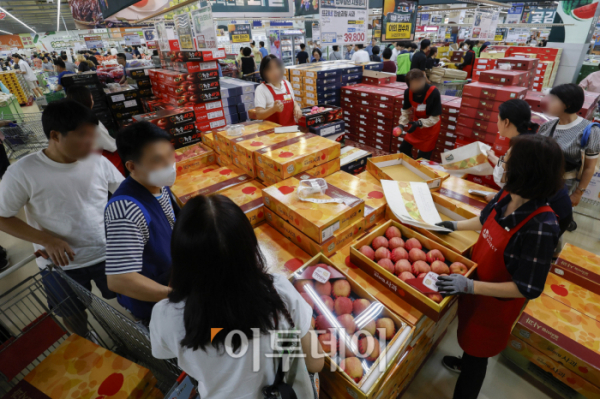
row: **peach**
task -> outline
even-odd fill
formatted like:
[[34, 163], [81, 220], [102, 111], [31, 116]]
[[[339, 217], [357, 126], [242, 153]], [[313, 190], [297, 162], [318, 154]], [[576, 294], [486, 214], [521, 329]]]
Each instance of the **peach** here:
[[365, 336], [359, 340], [358, 350], [361, 355], [366, 355], [366, 359], [369, 361], [374, 361], [378, 358], [380, 353], [379, 341], [370, 336]]
[[294, 283], [294, 286], [299, 293], [304, 293], [304, 287], [305, 285], [309, 285], [310, 287], [314, 288], [314, 284], [313, 281], [309, 280], [299, 280]]
[[413, 263], [420, 260], [421, 261], [425, 261], [426, 259], [426, 254], [422, 250], [417, 248], [414, 248], [409, 251], [408, 258], [411, 263]]
[[445, 258], [441, 251], [437, 249], [432, 249], [434, 250], [429, 251], [426, 256], [426, 261], [431, 264], [433, 262], [437, 260], [438, 261], [445, 262]]
[[314, 302], [312, 299], [309, 295], [310, 294], [305, 293], [301, 293], [302, 298], [310, 305], [313, 310], [314, 310], [315, 304], [314, 306]]
[[378, 262], [381, 259], [387, 258], [389, 259], [391, 255], [390, 251], [386, 248], [385, 247], [381, 247], [377, 249], [375, 253], [375, 258]]
[[381, 337], [387, 340], [389, 340], [393, 338], [395, 334], [396, 330], [395, 324], [391, 318], [384, 317], [377, 320], [376, 326]]
[[353, 308], [353, 304], [351, 299], [347, 297], [338, 297], [335, 301], [334, 306], [334, 310], [337, 315], [341, 315], [348, 314], [352, 313]]
[[386, 231], [385, 233], [385, 237], [389, 240], [391, 240], [393, 238], [399, 238], [401, 237], [401, 233], [399, 229], [398, 228], [394, 226], [390, 226]]
[[450, 265], [449, 270], [451, 274], [459, 274], [464, 275], [467, 273], [468, 269], [463, 263], [459, 262], [455, 262]]
[[370, 335], [375, 336], [376, 332], [376, 321], [374, 320], [372, 320], [364, 326], [361, 331], [366, 332], [368, 332]]
[[436, 260], [431, 263], [431, 270], [435, 273], [439, 275], [443, 274], [447, 274], [449, 272], [449, 268], [444, 262], [439, 260]]
[[378, 264], [379, 265], [388, 271], [393, 274], [395, 270], [395, 266], [391, 259], [386, 258], [382, 258], [377, 262]]
[[364, 372], [361, 361], [356, 357], [349, 357], [344, 359], [340, 363], [340, 368], [353, 380], [358, 383], [362, 379]]
[[314, 288], [318, 295], [321, 296], [330, 296], [332, 288], [331, 289], [331, 284], [328, 280], [326, 283], [315, 282], [314, 284]]
[[431, 268], [425, 261], [419, 260], [415, 262], [414, 262], [412, 266], [414, 275], [418, 275], [422, 273], [427, 273], [431, 271]]
[[367, 257], [372, 260], [374, 260], [375, 256], [375, 253], [373, 249], [369, 246], [363, 246], [360, 248], [360, 252]]
[[419, 274], [418, 274], [417, 278], [423, 278], [428, 274], [424, 272]]
[[404, 247], [404, 241], [399, 237], [394, 237], [389, 240], [389, 244], [388, 248], [391, 249], [399, 248]]
[[391, 253], [391, 258], [393, 262], [397, 262], [402, 259], [408, 259], [409, 255], [407, 251], [402, 247], [398, 247], [398, 248], [393, 249]]
[[351, 287], [347, 280], [343, 279], [338, 279], [333, 283], [332, 287], [332, 291], [333, 295], [335, 298], [342, 297], [349, 297], [351, 292]]
[[317, 330], [328, 330], [328, 329], [333, 327], [327, 318], [323, 315], [319, 315], [316, 319], [316, 324]]
[[364, 299], [358, 299], [353, 302], [353, 312], [354, 316], [358, 316], [360, 314], [369, 307], [371, 303], [368, 300]]
[[378, 250], [376, 249], [383, 247], [388, 248], [389, 242], [388, 244], [388, 240], [385, 237], [381, 236], [380, 237], [376, 237], [372, 242], [371, 246], [372, 246], [374, 250]]
[[405, 243], [405, 247], [407, 251], [409, 251], [414, 248], [421, 249], [422, 249], [422, 246], [420, 242], [415, 238], [409, 238]]
[[411, 272], [412, 274], [412, 266], [410, 262], [406, 259], [401, 259], [395, 263], [395, 274], [399, 276], [402, 272]]
[[[350, 338], [353, 345], [353, 346], [349, 344], [347, 346], [345, 339], [344, 339], [340, 336], [338, 336], [338, 349], [337, 353], [343, 358], [344, 357], [349, 357], [356, 356], [357, 348], [358, 350], [358, 345], [357, 336], [351, 336]], [[352, 347], [356, 349], [352, 351]]]
[[337, 341], [336, 336], [335, 336], [330, 333], [327, 333], [319, 335], [318, 339], [324, 352], [325, 352], [331, 356], [335, 355], [336, 350], [337, 346]]
[[340, 324], [346, 331], [349, 335], [353, 335], [356, 330], [356, 325], [354, 321], [354, 317], [352, 315], [348, 314], [344, 314], [339, 316], [338, 315], [337, 319]]
[[[320, 297], [323, 302], [325, 306], [329, 311], [333, 311], [334, 306], [334, 302], [332, 298], [328, 296], [322, 296]], [[315, 306], [315, 311], [316, 309], [317, 313], [322, 314], [318, 306]]]
[[409, 279], [413, 279], [416, 277], [410, 272], [405, 271], [400, 274], [399, 277], [402, 281], [405, 281]]
[[427, 293], [426, 296], [430, 299], [437, 303], [440, 303], [443, 299], [443, 298], [440, 293], [434, 292], [436, 293]]

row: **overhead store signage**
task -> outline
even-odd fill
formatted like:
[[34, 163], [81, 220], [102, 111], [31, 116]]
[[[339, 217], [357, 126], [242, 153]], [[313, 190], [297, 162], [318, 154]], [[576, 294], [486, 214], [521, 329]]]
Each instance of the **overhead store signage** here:
[[84, 37], [84, 40], [87, 48], [90, 49], [100, 48], [103, 47], [102, 37], [100, 36], [87, 36], [89, 37]]
[[494, 40], [497, 41], [502, 41], [505, 39], [507, 32], [507, 28], [497, 28], [495, 34], [495, 36]]
[[191, 12], [191, 16], [197, 49], [205, 51], [217, 51], [217, 44], [216, 33], [211, 6], [206, 6]]
[[530, 36], [530, 32], [529, 28], [508, 28], [507, 34], [506, 37], [506, 42], [513, 43], [513, 42], [520, 43], [526, 43], [528, 39]]
[[499, 19], [499, 12], [493, 12], [475, 11], [474, 16], [473, 28], [471, 34], [471, 38], [479, 40], [494, 40]]
[[512, 7], [507, 11], [507, 15], [505, 21], [506, 24], [520, 23], [522, 14], [523, 12], [523, 4], [521, 3], [513, 3], [513, 7]]
[[442, 24], [444, 19], [442, 16], [434, 15], [431, 18], [430, 23], [433, 25], [437, 25]]
[[322, 40], [321, 39], [320, 30], [320, 26], [318, 22], [313, 22], [312, 25], [312, 38], [313, 42]]
[[526, 7], [524, 13], [522, 17], [522, 23], [545, 24], [552, 24], [554, 20], [556, 13], [556, 8], [552, 8], [546, 9], [534, 7]]
[[0, 20], [2, 20], [6, 17], [6, 13], [2, 12], [0, 12]]
[[362, 43], [366, 43], [367, 39], [368, 5], [368, 0], [335, 0], [335, 2], [328, 0], [321, 0], [320, 24], [321, 26], [321, 43], [324, 45], [338, 45]]
[[597, 19], [595, 15], [598, 5], [598, 0], [567, 0], [559, 2], [554, 23], [564, 23], [566, 26], [558, 26], [552, 27], [548, 40], [551, 42], [568, 43], [589, 43], [593, 32], [592, 25], [596, 23]]
[[414, 33], [416, 21], [417, 2], [413, 1], [393, 0], [384, 0], [383, 11], [382, 41], [412, 40], [414, 37]]
[[180, 49], [183, 50], [191, 51], [195, 50], [193, 39], [193, 35], [190, 17], [190, 13], [183, 13], [174, 16], [175, 27], [177, 34]]
[[157, 34], [158, 44], [161, 51], [179, 51], [179, 43], [176, 37], [174, 26], [163, 21], [155, 23]]
[[372, 37], [376, 39], [381, 39], [382, 27], [382, 19], [380, 18], [378, 19], [374, 19], [372, 22]]
[[135, 34], [124, 34], [123, 37], [125, 44], [129, 46], [140, 45], [141, 43], [140, 37], [137, 33]]
[[[293, 16], [293, 9], [292, 0], [220, 0], [212, 3], [212, 12], [215, 17], [229, 17], [233, 16], [238, 17], [289, 17]], [[319, 0], [312, 0], [317, 2]]]
[[228, 29], [231, 43], [249, 43], [252, 41], [251, 28], [251, 24], [229, 24]]
[[19, 49], [23, 49], [24, 47], [22, 43], [21, 39], [19, 35], [0, 35], [0, 50], [9, 50], [15, 48]]

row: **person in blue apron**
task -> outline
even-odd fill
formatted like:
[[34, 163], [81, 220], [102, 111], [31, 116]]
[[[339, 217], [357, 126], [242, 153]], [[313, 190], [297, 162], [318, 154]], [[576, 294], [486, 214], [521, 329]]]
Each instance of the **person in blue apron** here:
[[458, 343], [464, 352], [462, 357], [444, 356], [442, 363], [449, 370], [460, 373], [454, 392], [454, 399], [474, 399], [478, 397], [485, 377], [488, 359], [499, 354], [507, 345], [512, 327], [527, 300], [536, 298], [541, 295], [552, 261], [552, 256], [560, 235], [558, 221], [548, 201], [562, 186], [563, 161], [561, 149], [555, 140], [539, 135], [522, 135], [512, 139], [512, 148], [506, 159], [505, 172], [506, 185], [476, 218], [463, 221], [445, 221], [438, 224], [452, 230], [480, 230], [481, 234], [473, 249], [472, 260], [477, 264], [476, 281], [459, 274], [438, 277], [437, 285], [442, 295], [459, 294], [458, 315]]
[[105, 211], [105, 228], [107, 240], [106, 255], [106, 271], [108, 286], [118, 294], [118, 302], [132, 313], [134, 317], [147, 326], [155, 303], [166, 298], [170, 291], [168, 285], [171, 268], [171, 259], [170, 244], [172, 231], [179, 208], [172, 195], [169, 186], [173, 185], [176, 179], [175, 158], [171, 137], [167, 132], [150, 122], [139, 122], [122, 129], [117, 137], [117, 150], [129, 174], [108, 202]]

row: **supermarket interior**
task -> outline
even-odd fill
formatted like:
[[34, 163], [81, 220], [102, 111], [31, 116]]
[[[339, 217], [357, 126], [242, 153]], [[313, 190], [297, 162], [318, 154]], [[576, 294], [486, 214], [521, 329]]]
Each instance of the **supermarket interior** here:
[[169, 399], [593, 398], [600, 399], [600, 45], [599, 0], [511, 2], [504, 0], [7, 0], [0, 7], [0, 398]]

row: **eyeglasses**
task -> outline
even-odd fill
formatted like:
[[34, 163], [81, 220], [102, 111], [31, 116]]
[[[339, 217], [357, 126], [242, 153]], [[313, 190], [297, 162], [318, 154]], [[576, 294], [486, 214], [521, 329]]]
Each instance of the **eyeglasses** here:
[[506, 161], [504, 160], [505, 156], [503, 155], [499, 157], [497, 165], [499, 168], [503, 162], [505, 165]]

